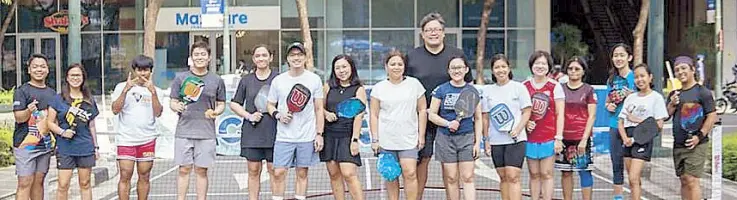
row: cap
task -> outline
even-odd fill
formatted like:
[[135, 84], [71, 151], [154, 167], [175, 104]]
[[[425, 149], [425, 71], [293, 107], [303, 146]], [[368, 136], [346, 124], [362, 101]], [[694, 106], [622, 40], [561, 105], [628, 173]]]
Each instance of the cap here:
[[288, 46], [287, 51], [287, 52], [291, 51], [291, 49], [295, 48], [299, 49], [302, 53], [306, 53], [304, 46], [301, 42], [294, 42]]
[[677, 57], [676, 57], [673, 63], [674, 63], [674, 67], [679, 65], [680, 64], [686, 64], [690, 66], [694, 66], [694, 64], [693, 59], [687, 56], [679, 56]]

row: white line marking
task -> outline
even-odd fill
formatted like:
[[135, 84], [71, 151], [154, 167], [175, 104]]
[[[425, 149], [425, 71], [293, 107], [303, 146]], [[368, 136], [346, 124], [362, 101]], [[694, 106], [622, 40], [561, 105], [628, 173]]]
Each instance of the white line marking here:
[[[610, 180], [597, 174], [592, 172], [592, 174], [593, 176], [606, 182], [613, 185], [614, 184], [613, 181]], [[623, 187], [624, 192], [631, 193], [631, 189], [630, 191], [627, 187]], [[649, 199], [641, 195], [641, 199], [645, 200], [649, 200]]]
[[[153, 177], [148, 181], [151, 183], [152, 183], [156, 180], [172, 172], [173, 171], [177, 170], [179, 166], [175, 166], [166, 171]], [[134, 194], [137, 188], [137, 186], [133, 186], [130, 191], [131, 191], [130, 194]], [[117, 195], [111, 200], [117, 200], [118, 198], [118, 196]], [[115, 193], [117, 194], [117, 192]], [[151, 196], [150, 194], [149, 196]]]
[[368, 189], [372, 189], [371, 171], [371, 168], [370, 163], [367, 158], [364, 158], [363, 161], [365, 170], [366, 184], [366, 188]]

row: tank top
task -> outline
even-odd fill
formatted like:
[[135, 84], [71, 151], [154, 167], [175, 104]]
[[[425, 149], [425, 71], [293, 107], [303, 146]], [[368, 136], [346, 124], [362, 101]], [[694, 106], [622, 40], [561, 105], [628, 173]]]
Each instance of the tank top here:
[[[348, 87], [344, 87], [340, 86], [336, 88], [330, 88], [327, 95], [326, 104], [326, 110], [333, 113], [336, 113], [337, 105], [344, 100], [352, 98], [356, 96], [357, 89], [361, 86], [357, 85], [353, 85]], [[335, 122], [329, 122], [325, 121], [325, 135], [328, 137], [351, 137], [353, 133], [353, 126], [354, 118], [341, 118], [339, 117]]]
[[[554, 139], [556, 132], [556, 114], [554, 96], [555, 83], [549, 81], [542, 87], [538, 89], [534, 88], [532, 81], [528, 80], [523, 83], [532, 98], [532, 108], [533, 116], [535, 112], [543, 112], [545, 113], [540, 120], [535, 121], [536, 125], [534, 130], [528, 134], [528, 142], [542, 143], [550, 141]], [[547, 102], [535, 98], [535, 93], [541, 93], [546, 95]], [[543, 105], [547, 103], [547, 109], [542, 109], [546, 106]], [[533, 117], [529, 118], [532, 122]], [[541, 108], [542, 110], [536, 110]]]

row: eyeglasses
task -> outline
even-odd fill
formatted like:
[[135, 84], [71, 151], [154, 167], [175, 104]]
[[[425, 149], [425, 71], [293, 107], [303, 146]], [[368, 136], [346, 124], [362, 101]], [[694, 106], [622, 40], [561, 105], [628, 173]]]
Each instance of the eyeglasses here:
[[435, 28], [433, 29], [426, 29], [422, 31], [425, 33], [432, 33], [434, 32], [439, 33], [445, 30], [441, 28]]
[[466, 66], [452, 66], [448, 68], [450, 69], [448, 70], [455, 71], [462, 70], [466, 68]]

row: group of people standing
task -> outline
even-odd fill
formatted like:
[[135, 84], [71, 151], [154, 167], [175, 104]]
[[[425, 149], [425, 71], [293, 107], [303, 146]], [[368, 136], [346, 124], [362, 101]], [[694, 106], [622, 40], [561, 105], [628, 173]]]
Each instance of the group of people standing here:
[[[356, 98], [368, 105], [372, 148], [377, 153], [394, 154], [401, 167], [406, 199], [422, 199], [428, 176], [428, 166], [432, 156], [442, 163], [442, 174], [447, 199], [475, 199], [474, 162], [484, 153], [490, 156], [501, 179], [501, 199], [521, 199], [521, 169], [527, 159], [532, 199], [552, 199], [554, 186], [553, 171], [556, 167], [563, 172], [561, 180], [564, 199], [573, 199], [573, 173], [578, 171], [583, 199], [591, 199], [593, 180], [591, 172], [591, 140], [597, 97], [592, 87], [583, 81], [589, 68], [584, 59], [574, 56], [561, 67], [569, 81], [560, 84], [549, 77], [554, 63], [549, 52], [535, 51], [527, 62], [533, 78], [520, 83], [515, 81], [510, 60], [503, 54], [494, 55], [491, 61], [492, 84], [473, 86], [469, 65], [461, 50], [444, 45], [444, 20], [439, 13], [430, 13], [419, 22], [424, 45], [404, 54], [393, 49], [383, 60], [388, 78], [374, 85], [369, 95], [363, 85], [353, 59], [348, 55], [338, 55], [332, 60], [330, 77], [324, 82], [314, 73], [305, 69], [305, 49], [301, 43], [290, 44], [286, 50], [289, 70], [280, 74], [269, 67], [274, 58], [265, 44], [253, 48], [254, 72], [243, 76], [228, 107], [243, 119], [240, 155], [247, 159], [249, 199], [259, 199], [260, 177], [264, 160], [271, 181], [272, 199], [282, 200], [285, 196], [287, 170], [296, 169], [295, 199], [305, 199], [308, 186], [308, 168], [325, 161], [335, 199], [345, 199], [345, 186], [353, 199], [364, 199], [357, 169], [362, 166], [359, 151], [359, 135], [365, 112], [349, 119], [338, 116], [337, 105], [347, 99]], [[633, 129], [646, 120], [656, 120], [658, 133], [664, 121], [672, 116], [675, 124], [690, 123], [686, 126], [674, 125], [675, 144], [674, 160], [684, 199], [699, 199], [699, 177], [702, 170], [709, 133], [716, 119], [711, 93], [695, 81], [693, 60], [685, 56], [675, 59], [675, 72], [685, 88], [671, 93], [667, 101], [652, 88], [652, 74], [645, 63], [629, 68], [632, 57], [628, 45], [619, 44], [611, 50], [613, 69], [607, 85], [610, 91], [605, 103], [611, 117], [611, 147], [615, 199], [622, 199], [623, 169], [627, 169], [633, 199], [640, 199], [640, 172], [652, 154], [652, 141], [634, 141]], [[86, 84], [87, 76], [83, 66], [76, 63], [67, 68], [65, 85], [59, 94], [45, 85], [48, 68], [46, 57], [35, 53], [28, 62], [31, 80], [16, 89], [14, 97], [15, 130], [14, 143], [18, 181], [17, 199], [42, 199], [44, 179], [52, 152], [56, 153], [59, 172], [58, 199], [66, 199], [73, 168], [77, 169], [83, 199], [91, 199], [90, 173], [98, 154], [94, 121], [99, 112]], [[171, 85], [169, 108], [179, 115], [175, 133], [175, 164], [179, 166], [177, 182], [177, 199], [186, 199], [190, 175], [194, 170], [197, 199], [206, 199], [208, 187], [208, 169], [215, 165], [216, 152], [215, 118], [225, 111], [225, 82], [208, 68], [211, 57], [208, 43], [195, 42], [190, 49], [191, 64], [188, 71], [177, 74]], [[117, 120], [117, 157], [121, 176], [118, 186], [119, 199], [129, 199], [132, 176], [135, 168], [138, 174], [137, 199], [147, 199], [157, 135], [155, 123], [162, 112], [163, 91], [152, 84], [153, 59], [139, 55], [131, 63], [132, 71], [126, 81], [118, 84], [113, 93], [112, 110]], [[477, 90], [481, 98], [472, 117], [458, 118], [453, 107], [462, 90]], [[298, 83], [311, 92], [302, 112], [290, 112], [287, 106], [291, 90]], [[399, 199], [399, 180], [387, 182], [389, 199]], [[263, 87], [268, 90], [266, 110], [257, 109], [256, 99]]]

